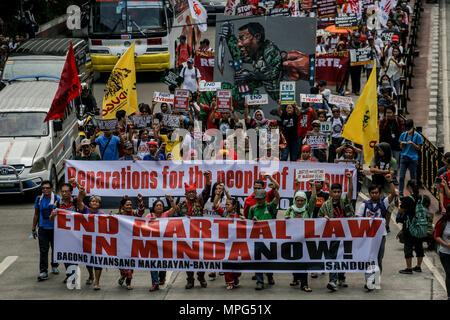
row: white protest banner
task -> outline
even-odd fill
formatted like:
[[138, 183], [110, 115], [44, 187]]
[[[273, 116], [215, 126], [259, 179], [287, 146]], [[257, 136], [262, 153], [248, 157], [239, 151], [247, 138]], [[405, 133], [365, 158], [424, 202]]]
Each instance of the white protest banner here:
[[320, 132], [324, 134], [329, 134], [331, 131], [331, 122], [321, 122]]
[[180, 127], [180, 117], [176, 115], [164, 114], [162, 123], [164, 127], [172, 128], [176, 128]]
[[132, 115], [131, 120], [136, 128], [140, 129], [150, 127], [152, 123], [153, 117], [151, 116], [133, 116]]
[[339, 105], [343, 104], [348, 105], [352, 104], [353, 102], [351, 97], [343, 96], [341, 96], [330, 94], [330, 97], [328, 101], [331, 104]]
[[178, 88], [175, 92], [174, 99], [174, 103], [173, 105], [174, 109], [182, 110], [186, 111], [186, 107], [187, 107], [189, 102], [190, 92], [189, 90], [179, 89]]
[[323, 97], [322, 95], [310, 94], [300, 94], [300, 102], [313, 103], [322, 103], [323, 101]]
[[[85, 188], [87, 193], [95, 195], [121, 198], [125, 194], [131, 197], [135, 197], [140, 193], [145, 197], [149, 197], [149, 205], [151, 206], [155, 200], [161, 199], [165, 202], [165, 194], [170, 193], [176, 200], [185, 196], [184, 183], [195, 184], [200, 194], [205, 185], [204, 172], [209, 170], [212, 174], [211, 178], [213, 183], [219, 181], [224, 182], [227, 189], [231, 195], [243, 200], [253, 192], [253, 183], [258, 179], [264, 179], [263, 172], [271, 173], [280, 186], [279, 192], [281, 199], [279, 209], [287, 209], [295, 187], [295, 169], [323, 169], [330, 184], [339, 183], [343, 185], [343, 194], [348, 191], [348, 181], [345, 177], [345, 172], [353, 172], [353, 198], [356, 198], [356, 169], [354, 164], [343, 163], [341, 164], [310, 162], [276, 162], [272, 161], [268, 163], [242, 160], [220, 160], [172, 161], [168, 162], [152, 161], [85, 161], [65, 160], [65, 179], [75, 178]], [[300, 191], [308, 191], [310, 186], [300, 183]], [[324, 191], [328, 191], [328, 187], [324, 185]], [[74, 188], [74, 195], [79, 191]]]
[[295, 98], [296, 82], [294, 81], [283, 81], [281, 82], [280, 83], [280, 103], [283, 104], [290, 104], [295, 103]]
[[268, 94], [256, 94], [254, 95], [247, 95], [246, 98], [245, 96], [247, 105], [261, 105], [268, 104]]
[[154, 102], [161, 103], [168, 103], [173, 104], [174, 102], [174, 95], [169, 93], [155, 92], [154, 91], [153, 100]]
[[306, 140], [306, 145], [312, 146], [310, 147], [313, 149], [320, 149], [327, 148], [328, 146], [328, 136], [325, 134], [307, 134], [305, 138]]
[[200, 81], [199, 91], [203, 92], [210, 91], [216, 91], [221, 89], [221, 82], [212, 82]]
[[220, 111], [230, 111], [231, 109], [232, 98], [232, 94], [231, 90], [217, 90], [217, 95], [216, 93], [217, 101], [217, 110]]
[[81, 264], [104, 268], [152, 270], [203, 271], [229, 272], [233, 271], [248, 272], [366, 272], [369, 268], [377, 265], [377, 257], [385, 226], [385, 219], [374, 218], [316, 219], [299, 219], [256, 221], [242, 219], [194, 217], [163, 218], [154, 220], [124, 215], [86, 215], [58, 209], [54, 230], [54, 261], [60, 263]]
[[97, 123], [97, 125], [100, 131], [112, 131], [116, 130], [117, 125], [118, 121], [117, 119], [96, 119]]
[[322, 169], [297, 169], [296, 172], [296, 179], [299, 181], [303, 182], [307, 182], [312, 179], [312, 180], [319, 181], [325, 181], [325, 171]]

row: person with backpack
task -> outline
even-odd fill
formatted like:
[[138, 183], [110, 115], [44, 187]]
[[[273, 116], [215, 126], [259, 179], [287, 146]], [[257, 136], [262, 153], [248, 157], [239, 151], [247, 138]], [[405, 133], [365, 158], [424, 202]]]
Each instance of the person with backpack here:
[[439, 245], [439, 253], [440, 259], [446, 275], [446, 280], [445, 280], [448, 299], [450, 301], [450, 205], [447, 205], [445, 213], [441, 217], [436, 224], [434, 234], [434, 238]]
[[[427, 236], [428, 228], [427, 214], [423, 204], [423, 197], [419, 193], [419, 186], [415, 180], [410, 180], [407, 185], [407, 190], [411, 195], [400, 199], [401, 202], [396, 221], [403, 224], [402, 231], [404, 246], [404, 253], [407, 267], [398, 272], [402, 274], [412, 274], [413, 272], [422, 272], [421, 267], [424, 255], [423, 240]], [[417, 264], [413, 269], [412, 267], [413, 249], [416, 252]]]
[[[48, 280], [48, 257], [50, 246], [52, 250], [51, 261], [52, 273], [56, 275], [59, 274], [58, 263], [54, 263], [54, 257], [53, 253], [54, 247], [54, 222], [49, 219], [52, 211], [55, 207], [55, 202], [61, 198], [53, 193], [53, 183], [47, 180], [42, 182], [41, 186], [42, 190], [42, 194], [36, 197], [34, 208], [35, 208], [35, 213], [33, 217], [32, 233], [35, 240], [38, 236], [39, 243], [40, 259], [39, 265], [40, 273], [38, 277], [37, 276], [38, 281]], [[39, 226], [38, 230], [35, 228]]]
[[[385, 177], [389, 184], [390, 188], [390, 192], [388, 196], [382, 198], [382, 191], [379, 185], [372, 185], [368, 188], [370, 199], [363, 202], [359, 208], [356, 214], [357, 217], [380, 218], [387, 219], [388, 208], [390, 204], [395, 198], [395, 188], [390, 174], [386, 174]], [[382, 238], [378, 252], [377, 262], [381, 273], [382, 271], [382, 260], [384, 256], [387, 231], [384, 228]], [[366, 282], [371, 274], [370, 273], [365, 274]], [[366, 285], [363, 287], [369, 291], [373, 290]]]
[[175, 59], [178, 71], [179, 72], [183, 69], [183, 65], [193, 54], [192, 49], [190, 45], [186, 43], [186, 36], [182, 34], [178, 39], [180, 40], [180, 44], [176, 47]]
[[183, 78], [182, 87], [182, 89], [186, 89], [193, 93], [198, 91], [200, 81], [202, 77], [200, 71], [194, 66], [194, 62], [193, 58], [188, 58], [186, 64], [184, 64], [182, 68], [180, 73], [180, 77]]

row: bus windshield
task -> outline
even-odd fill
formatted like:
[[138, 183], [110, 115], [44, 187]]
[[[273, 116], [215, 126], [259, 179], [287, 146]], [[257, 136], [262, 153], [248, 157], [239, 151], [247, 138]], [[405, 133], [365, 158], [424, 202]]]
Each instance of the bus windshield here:
[[108, 1], [100, 0], [96, 0], [93, 4], [91, 13], [93, 22], [92, 29], [93, 33], [122, 34], [127, 33], [139, 33], [143, 35], [149, 32], [158, 31], [165, 27], [165, 18], [163, 5], [163, 1], [154, 0], [132, 1], [122, 1], [114, 0]]

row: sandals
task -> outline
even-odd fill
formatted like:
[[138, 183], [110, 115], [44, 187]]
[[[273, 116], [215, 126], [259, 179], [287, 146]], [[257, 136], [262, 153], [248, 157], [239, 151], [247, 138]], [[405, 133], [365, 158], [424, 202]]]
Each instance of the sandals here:
[[99, 284], [94, 284], [94, 290], [98, 291], [99, 290], [101, 289]]
[[298, 286], [299, 285], [299, 281], [295, 280], [289, 284], [291, 285], [289, 286]]
[[234, 286], [232, 283], [229, 283], [228, 285], [227, 283], [226, 290], [231, 290], [235, 287]]
[[88, 278], [86, 281], [86, 285], [91, 285], [93, 283], [94, 279], [95, 278]]
[[306, 292], [312, 292], [312, 289], [310, 287], [306, 286], [302, 286], [301, 290], [305, 291]]
[[133, 290], [133, 286], [130, 284], [131, 285], [127, 285], [127, 290]]

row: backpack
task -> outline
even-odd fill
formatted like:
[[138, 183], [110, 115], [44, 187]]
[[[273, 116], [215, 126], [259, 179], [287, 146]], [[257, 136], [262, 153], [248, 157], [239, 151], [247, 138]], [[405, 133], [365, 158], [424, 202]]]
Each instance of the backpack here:
[[[385, 207], [383, 199], [380, 199], [378, 203], [377, 202], [377, 207], [378, 205], [381, 212], [381, 217], [385, 219], [387, 214], [387, 208]], [[364, 211], [364, 215], [366, 211], [366, 209], [368, 209], [373, 212], [377, 211], [374, 206], [374, 205], [371, 200], [365, 200], [367, 201], [363, 201], [363, 202], [365, 206]]]
[[[182, 70], [180, 75], [182, 79], [183, 78], [184, 80], [186, 66], [184, 66]], [[194, 65], [195, 74], [196, 80], [198, 77], [198, 70]]]
[[[428, 232], [428, 215], [423, 205], [422, 206], [423, 196], [422, 196], [421, 200], [416, 200], [415, 214], [413, 218], [411, 219], [407, 216], [406, 226], [413, 237], [421, 239], [426, 237]], [[414, 199], [411, 195], [410, 197]]]

